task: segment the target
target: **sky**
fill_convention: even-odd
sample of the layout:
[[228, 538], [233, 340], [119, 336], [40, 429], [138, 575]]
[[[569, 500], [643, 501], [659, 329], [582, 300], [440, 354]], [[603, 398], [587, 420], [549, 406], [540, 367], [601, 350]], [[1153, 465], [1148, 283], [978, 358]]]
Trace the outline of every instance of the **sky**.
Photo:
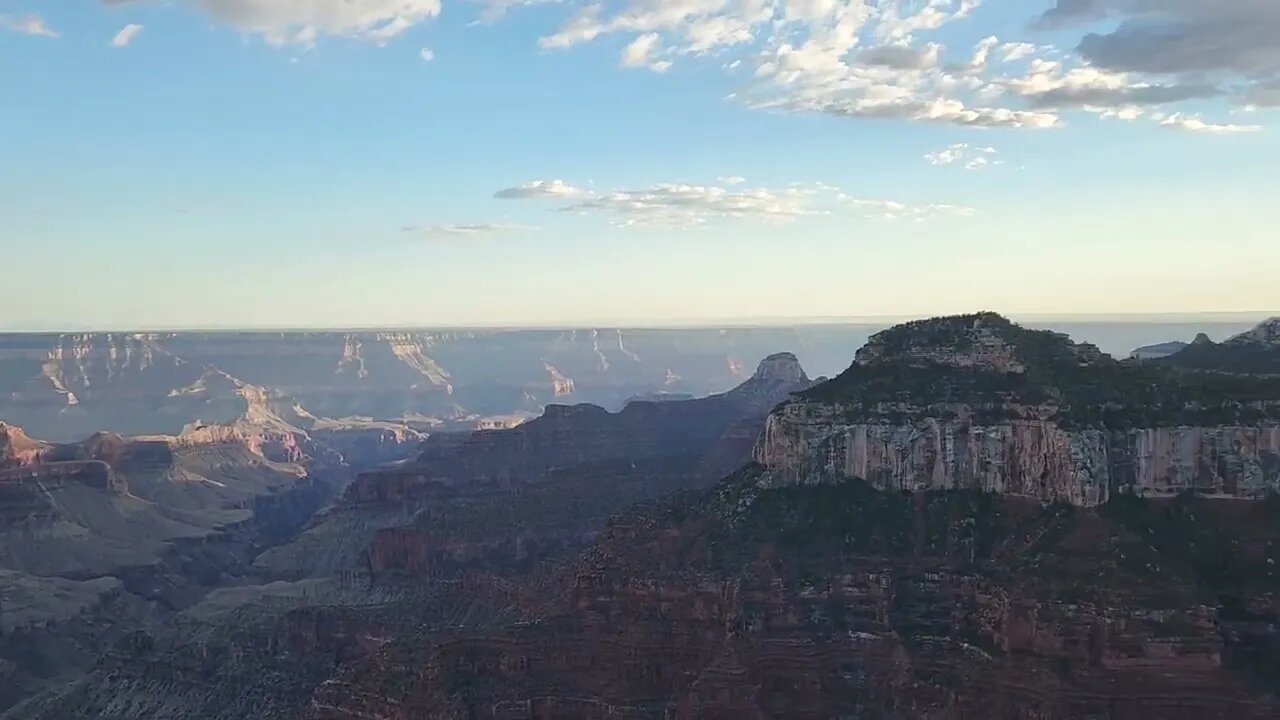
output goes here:
[[748, 318], [912, 316], [990, 309], [1013, 314], [1280, 311], [1280, 241], [1274, 200], [1280, 192], [1280, 3], [1268, 0], [383, 0], [0, 0], [0, 268], [0, 330], [683, 323]]

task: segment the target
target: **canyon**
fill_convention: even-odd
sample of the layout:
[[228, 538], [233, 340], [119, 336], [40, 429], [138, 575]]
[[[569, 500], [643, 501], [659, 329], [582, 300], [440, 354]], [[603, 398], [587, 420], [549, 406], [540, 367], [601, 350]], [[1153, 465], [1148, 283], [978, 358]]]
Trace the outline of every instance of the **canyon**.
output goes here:
[[[885, 323], [827, 322], [802, 325], [675, 328], [365, 330], [341, 331], [223, 331], [0, 334], [0, 418], [45, 441], [73, 442], [103, 430], [128, 436], [180, 434], [187, 425], [232, 423], [246, 412], [245, 388], [260, 393], [273, 412], [308, 430], [315, 423], [358, 421], [396, 423], [424, 431], [507, 427], [539, 415], [547, 405], [591, 403], [615, 411], [633, 398], [701, 397], [726, 391], [748, 378], [759, 359], [779, 350], [792, 350], [814, 375], [832, 375], [846, 368], [852, 353]], [[1126, 354], [1133, 348], [1206, 331], [1221, 340], [1251, 328], [1241, 321], [1185, 322], [1043, 322], [1044, 326], [1094, 340], [1112, 354]]]
[[259, 392], [274, 413], [298, 423], [357, 420], [392, 422], [426, 431], [505, 427], [538, 416], [547, 405], [591, 403], [614, 411], [635, 397], [653, 394], [700, 397], [722, 392], [749, 378], [758, 360], [779, 349], [795, 348], [819, 366], [840, 367], [850, 349], [863, 341], [871, 330], [862, 324], [811, 327], [756, 327], [661, 330], [657, 329], [223, 332], [42, 334], [0, 334], [0, 417], [38, 438], [69, 443], [104, 429], [124, 435], [180, 434], [188, 424], [225, 424], [243, 416], [248, 405], [244, 392]]
[[[199, 371], [177, 435], [50, 445], [0, 425], [0, 472], [20, 480], [37, 474], [95, 494], [165, 498], [157, 507], [185, 518], [201, 507], [227, 511], [198, 545], [222, 564], [205, 562], [197, 577], [170, 570], [145, 576], [34, 565], [1, 572], [0, 677], [18, 678], [5, 718], [303, 718], [314, 720], [453, 718], [992, 718], [1013, 720], [1269, 718], [1280, 714], [1280, 376], [1271, 371], [1280, 322], [1271, 321], [1218, 343], [1200, 339], [1171, 354], [1117, 361], [1094, 345], [981, 313], [908, 323], [874, 333], [834, 378], [810, 380], [795, 354], [774, 352], [749, 371], [716, 355], [730, 370], [714, 393], [668, 381], [593, 386], [568, 362], [554, 363], [524, 422], [422, 422], [427, 406], [353, 416], [353, 394], [269, 383], [224, 357]], [[443, 356], [369, 342], [339, 352], [341, 375], [385, 375], [387, 356], [412, 369], [425, 398], [461, 376]], [[199, 497], [155, 479], [144, 467], [182, 467], [195, 477], [233, 468], [241, 486], [219, 477], [220, 493]], [[292, 515], [279, 499], [314, 482], [331, 466], [341, 469], [326, 498]], [[69, 504], [44, 505], [30, 492], [4, 504], [39, 522], [59, 522]], [[65, 669], [54, 679], [35, 672], [53, 662], [32, 653], [56, 640]], [[273, 499], [272, 536], [249, 530], [262, 497]], [[66, 557], [107, 568], [118, 561], [68, 551]], [[614, 368], [622, 353], [586, 333]], [[643, 357], [642, 344], [618, 334], [616, 346]], [[479, 417], [490, 408], [473, 399], [458, 405]]]
[[249, 392], [249, 413], [227, 424], [190, 427], [180, 435], [129, 438], [103, 432], [76, 443], [50, 443], [32, 439], [20, 428], [0, 422], [0, 677], [4, 678], [0, 709], [15, 705], [43, 690], [79, 679], [115, 646], [144, 629], [159, 628], [215, 590], [252, 583], [252, 561], [265, 549], [291, 538], [361, 470], [408, 457], [423, 438], [413, 430], [355, 427], [310, 435], [258, 411], [260, 398]]
[[574, 560], [533, 572], [522, 585], [542, 603], [509, 601], [516, 618], [460, 626], [437, 626], [348, 663], [317, 690], [304, 717], [316, 720], [363, 718], [695, 717], [1112, 718], [1268, 718], [1277, 716], [1280, 519], [1273, 405], [1278, 388], [1265, 377], [1216, 368], [1210, 375], [1124, 364], [1061, 336], [1030, 332], [990, 313], [913, 323], [872, 338], [846, 374], [790, 397], [770, 414], [750, 465], [709, 490], [669, 497], [615, 516], [593, 546]]
[[[614, 512], [664, 493], [708, 486], [746, 461], [767, 413], [790, 394], [812, 385], [793, 354], [768, 356], [745, 382], [728, 392], [697, 399], [632, 400], [616, 413], [592, 405], [549, 405], [542, 416], [512, 429], [433, 434], [420, 444], [417, 457], [358, 473], [332, 505], [316, 515], [290, 540], [259, 549], [239, 583], [211, 588], [166, 624], [139, 627], [128, 641], [147, 650], [142, 656], [109, 654], [72, 692], [35, 697], [11, 712], [16, 717], [117, 712], [123, 717], [139, 713], [183, 717], [240, 717], [244, 707], [227, 704], [227, 692], [203, 693], [198, 679], [190, 675], [193, 661], [203, 668], [209, 653], [251, 658], [243, 665], [218, 669], [221, 674], [237, 674], [235, 698], [270, 696], [268, 704], [285, 702], [279, 678], [264, 669], [285, 667], [253, 649], [292, 642], [296, 622], [345, 616], [356, 636], [369, 632], [365, 622], [411, 634], [415, 618], [435, 618], [429, 596], [450, 607], [472, 601], [456, 598], [457, 588], [475, 580], [475, 573], [517, 576], [550, 559], [565, 556], [589, 544]], [[247, 439], [262, 453], [310, 457], [314, 431], [295, 431], [290, 445], [277, 437], [286, 421], [260, 413], [254, 422], [191, 429], [180, 444], [219, 439], [228, 432]], [[371, 641], [316, 639], [323, 657], [368, 651]], [[120, 677], [134, 677], [135, 689], [122, 695]], [[315, 675], [312, 687], [326, 677]]]

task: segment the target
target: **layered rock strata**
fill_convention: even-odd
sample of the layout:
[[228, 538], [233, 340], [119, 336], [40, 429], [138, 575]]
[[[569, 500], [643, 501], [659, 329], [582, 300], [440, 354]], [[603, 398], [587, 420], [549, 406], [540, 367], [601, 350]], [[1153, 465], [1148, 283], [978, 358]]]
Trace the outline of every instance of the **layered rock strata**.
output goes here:
[[1187, 492], [1255, 500], [1280, 491], [1280, 390], [1272, 380], [1228, 378], [1220, 374], [1156, 372], [1145, 367], [1120, 364], [1064, 337], [1024, 330], [995, 315], [940, 319], [874, 336], [848, 372], [772, 413], [753, 457], [773, 472], [778, 483], [804, 483], [859, 477], [886, 491], [965, 489], [1089, 507], [1105, 504], [1113, 495], [1166, 496]]

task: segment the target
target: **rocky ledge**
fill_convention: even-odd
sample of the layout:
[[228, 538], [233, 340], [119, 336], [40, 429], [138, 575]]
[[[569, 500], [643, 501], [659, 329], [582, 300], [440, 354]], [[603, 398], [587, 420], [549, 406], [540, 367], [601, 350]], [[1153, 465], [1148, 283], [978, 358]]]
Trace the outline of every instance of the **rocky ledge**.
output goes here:
[[[976, 490], [1081, 506], [1097, 506], [1117, 495], [1168, 496], [1191, 490], [1204, 495], [1255, 499], [1280, 491], [1280, 381], [1275, 377], [1118, 362], [1093, 347], [1054, 333], [1024, 329], [998, 315], [988, 313], [922, 321], [893, 328], [873, 337], [847, 372], [785, 403], [771, 414], [753, 457], [771, 471], [770, 483], [805, 484], [860, 477], [883, 491]], [[1249, 348], [1253, 338], [1270, 338], [1262, 329], [1231, 341], [1232, 348]]]

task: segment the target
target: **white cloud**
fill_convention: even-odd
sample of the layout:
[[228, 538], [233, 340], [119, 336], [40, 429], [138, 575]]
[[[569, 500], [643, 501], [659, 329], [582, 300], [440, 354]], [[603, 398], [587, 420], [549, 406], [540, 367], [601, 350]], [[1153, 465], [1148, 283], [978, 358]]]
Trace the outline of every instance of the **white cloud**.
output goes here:
[[817, 196], [825, 191], [814, 188], [790, 187], [783, 189], [756, 188], [752, 189], [730, 189], [722, 186], [664, 183], [641, 189], [614, 191], [593, 196], [563, 208], [565, 212], [584, 213], [599, 212], [614, 216], [617, 225], [699, 225], [713, 220], [752, 217], [779, 223], [826, 212], [816, 205]]
[[728, 186], [734, 186], [744, 184], [747, 182], [746, 178], [739, 176], [730, 176], [718, 178], [718, 181]]
[[1006, 43], [1000, 46], [1001, 59], [1005, 62], [1014, 62], [1031, 56], [1036, 53], [1038, 49], [1034, 44], [1022, 42], [1017, 43]]
[[55, 38], [61, 37], [60, 33], [48, 27], [41, 16], [33, 13], [18, 17], [0, 14], [0, 29], [8, 30], [28, 35]]
[[765, 0], [629, 0], [610, 17], [599, 5], [588, 5], [561, 26], [560, 30], [539, 40], [540, 47], [549, 48], [567, 48], [611, 33], [644, 34], [654, 32], [669, 33], [672, 44], [683, 45], [684, 51], [703, 52], [720, 47], [749, 42], [757, 38], [756, 32], [773, 18], [773, 5]]
[[1052, 112], [1027, 111], [996, 107], [968, 107], [960, 100], [914, 96], [906, 93], [898, 96], [894, 88], [884, 88], [881, 96], [874, 92], [831, 97], [799, 95], [770, 103], [761, 103], [759, 107], [820, 112], [840, 116], [877, 119], [889, 119], [944, 123], [975, 127], [1033, 128], [1053, 128], [1059, 123], [1059, 116]]
[[1145, 112], [1143, 108], [1136, 106], [1123, 106], [1115, 108], [1106, 108], [1101, 110], [1098, 114], [1105, 119], [1115, 119], [1132, 122], [1137, 120], [1144, 116]]
[[430, 62], [435, 59], [435, 55], [434, 51], [427, 47], [423, 47], [419, 52], [419, 56], [422, 61], [426, 62]]
[[585, 215], [603, 215], [614, 225], [629, 227], [694, 227], [717, 221], [749, 219], [761, 222], [785, 223], [808, 217], [847, 213], [870, 219], [902, 219], [923, 220], [945, 215], [961, 216], [973, 213], [971, 209], [952, 205], [915, 205], [885, 200], [862, 200], [851, 198], [836, 187], [823, 183], [793, 183], [784, 187], [742, 187], [746, 180], [728, 176], [715, 185], [679, 183], [661, 183], [637, 189], [619, 189], [589, 194], [559, 208], [561, 212]]
[[142, 30], [143, 26], [139, 24], [128, 24], [119, 31], [112, 39], [111, 45], [116, 48], [123, 48], [130, 44]]
[[1194, 132], [1213, 134], [1230, 134], [1258, 132], [1264, 129], [1260, 125], [1215, 124], [1207, 122], [1197, 116], [1175, 113], [1167, 116], [1158, 114], [1153, 117], [1161, 126]]
[[[281, 46], [293, 44], [308, 45], [325, 36], [349, 37], [384, 44], [399, 36], [411, 27], [439, 15], [442, 0], [181, 0], [210, 14], [218, 20], [246, 33], [259, 36], [272, 45]], [[124, 4], [133, 0], [103, 0], [108, 4]]]
[[[714, 54], [716, 66], [729, 71], [744, 65], [753, 68], [751, 84], [735, 89], [727, 98], [758, 108], [791, 112], [817, 112], [845, 117], [956, 124], [969, 127], [1048, 128], [1060, 126], [1067, 112], [1092, 112], [1109, 118], [1134, 119], [1156, 106], [1176, 107], [1189, 101], [1239, 93], [1238, 103], [1259, 107], [1280, 105], [1280, 91], [1272, 81], [1280, 79], [1280, 4], [1277, 0], [1230, 0], [1231, 7], [1219, 9], [1223, 0], [1063, 0], [1037, 24], [1061, 26], [1067, 19], [1129, 19], [1108, 35], [1087, 35], [1076, 54], [1016, 38], [985, 37], [969, 48], [948, 48], [930, 36], [949, 24], [971, 18], [982, 0], [615, 0], [609, 3], [586, 0], [555, 31], [538, 39], [541, 47], [565, 49], [613, 35], [624, 38], [623, 66], [658, 68], [652, 59], [660, 52], [665, 64], [678, 57]], [[1158, 47], [1167, 41], [1183, 55], [1178, 60], [1133, 59], [1120, 39], [1132, 35]], [[1241, 48], [1222, 48], [1211, 32], [1196, 30], [1196, 23], [1240, 40]], [[1212, 73], [1213, 67], [1233, 67], [1234, 83]], [[1147, 25], [1178, 35], [1171, 40]], [[1210, 73], [1192, 73], [1192, 66]]]
[[[653, 68], [657, 64], [654, 59], [655, 51], [660, 51], [660, 36], [656, 33], [647, 33], [638, 37], [621, 52], [620, 63], [623, 67], [632, 68], [643, 68], [648, 67]], [[670, 67], [669, 62], [662, 71]]]
[[417, 234], [427, 238], [476, 237], [518, 230], [531, 230], [535, 228], [505, 223], [476, 223], [474, 224], [433, 224], [403, 227], [403, 231]]
[[[984, 37], [972, 46], [946, 47], [937, 35], [950, 24], [974, 21], [980, 0], [576, 0], [556, 27], [536, 41], [543, 49], [565, 49], [607, 38], [620, 48], [620, 66], [666, 72], [677, 62], [702, 60], [743, 80], [726, 97], [751, 107], [784, 112], [819, 113], [849, 118], [941, 123], [980, 128], [1050, 128], [1062, 125], [1072, 112], [1092, 112], [1107, 118], [1136, 119], [1159, 107], [1173, 113], [1191, 100], [1230, 97], [1234, 103], [1258, 108], [1280, 105], [1280, 0], [1059, 0], [1035, 25], [1062, 29], [1073, 23], [1106, 31], [1085, 34], [1073, 54], [1018, 38]], [[224, 23], [276, 45], [310, 45], [325, 37], [338, 36], [385, 44], [439, 14], [442, 0], [169, 0], [202, 9]], [[476, 0], [481, 22], [491, 22], [525, 5], [569, 5], [568, 0]], [[101, 0], [113, 5], [137, 0]], [[423, 60], [434, 56], [424, 47]]]
[[1175, 103], [1191, 99], [1211, 97], [1220, 93], [1214, 86], [1194, 84], [1157, 84], [1139, 80], [1129, 73], [1118, 73], [1087, 66], [1065, 69], [1060, 62], [1032, 62], [1025, 77], [998, 80], [1012, 93], [1023, 98], [1035, 108], [1111, 108], [1122, 106], [1161, 105]]
[[497, 192], [494, 197], [498, 199], [564, 198], [569, 198], [583, 196], [587, 192], [558, 179], [553, 180], [539, 180], [528, 182], [518, 186], [503, 189]]
[[978, 170], [994, 165], [1004, 164], [1000, 161], [993, 158], [999, 151], [992, 147], [975, 146], [967, 143], [957, 143], [949, 146], [943, 150], [923, 156], [931, 164], [941, 166], [960, 164], [967, 170]]
[[894, 221], [903, 220], [923, 222], [943, 217], [968, 217], [975, 214], [975, 210], [969, 207], [944, 204], [909, 204], [891, 200], [846, 198], [847, 205], [860, 213], [865, 219]]
[[943, 66], [944, 45], [922, 37], [971, 14], [979, 0], [778, 0], [622, 0], [616, 5], [588, 3], [538, 43], [544, 48], [568, 48], [615, 34], [628, 38], [620, 60], [625, 67], [665, 68], [652, 60], [659, 51], [664, 58], [686, 55], [730, 55], [716, 64], [728, 70], [752, 63], [754, 83], [729, 96], [757, 108], [794, 112], [813, 112], [860, 118], [881, 118], [987, 127], [1040, 128], [1057, 126], [1059, 115], [1046, 109], [1000, 106], [1002, 88], [980, 78], [993, 52], [1008, 61], [1024, 59], [1038, 48], [1027, 43], [1003, 43], [995, 36], [982, 41], [964, 65]]

